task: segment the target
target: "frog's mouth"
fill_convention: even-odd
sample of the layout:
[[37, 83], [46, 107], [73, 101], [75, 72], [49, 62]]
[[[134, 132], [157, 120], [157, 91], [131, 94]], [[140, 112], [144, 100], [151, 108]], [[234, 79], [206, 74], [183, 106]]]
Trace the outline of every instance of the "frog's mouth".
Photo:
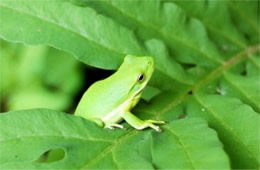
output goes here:
[[142, 88], [138, 89], [138, 91], [133, 95], [133, 99], [140, 97], [139, 94], [140, 96], [143, 90], [146, 86], [148, 83], [150, 79], [149, 77], [149, 80], [140, 87]]
[[143, 90], [146, 86], [148, 82], [147, 80], [147, 83], [146, 83], [136, 92], [134, 96], [136, 96], [142, 93]]
[[[147, 85], [151, 78], [151, 76], [146, 80], [147, 81], [143, 84], [142, 85], [140, 88], [141, 89], [137, 89], [139, 90], [133, 95], [133, 99], [137, 97], [138, 96], [139, 98], [139, 96], [142, 92], [143, 90]], [[149, 75], [152, 75], [152, 74], [154, 70], [155, 69], [151, 69]]]
[[132, 100], [139, 98], [141, 94], [143, 89], [139, 90], [132, 98]]

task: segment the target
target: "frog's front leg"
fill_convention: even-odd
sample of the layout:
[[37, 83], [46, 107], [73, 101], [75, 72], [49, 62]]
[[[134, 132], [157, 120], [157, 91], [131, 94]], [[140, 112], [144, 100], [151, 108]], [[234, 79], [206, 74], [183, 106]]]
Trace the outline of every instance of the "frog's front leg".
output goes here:
[[106, 125], [105, 128], [108, 128], [113, 130], [115, 128], [126, 129], [123, 125], [117, 124], [116, 123], [114, 124]]
[[130, 112], [125, 112], [121, 114], [123, 115], [122, 116], [126, 122], [127, 122], [133, 127], [138, 130], [141, 130], [149, 127], [155, 129], [157, 132], [161, 132], [162, 131], [160, 127], [153, 124], [165, 124], [165, 122], [164, 121], [150, 120], [141, 120]]

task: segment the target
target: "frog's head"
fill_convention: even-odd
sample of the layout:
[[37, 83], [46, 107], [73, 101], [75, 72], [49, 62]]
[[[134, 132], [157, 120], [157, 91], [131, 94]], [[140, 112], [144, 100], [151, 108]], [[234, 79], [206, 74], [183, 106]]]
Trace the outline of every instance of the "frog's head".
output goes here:
[[128, 75], [126, 74], [125, 76], [129, 76], [129, 77], [131, 80], [131, 88], [128, 94], [130, 98], [130, 96], [134, 97], [140, 94], [150, 79], [153, 73], [154, 69], [154, 59], [151, 57], [146, 56], [142, 57], [138, 57], [131, 55], [127, 55], [124, 60], [122, 67], [124, 67], [127, 71], [125, 72], [128, 72]]

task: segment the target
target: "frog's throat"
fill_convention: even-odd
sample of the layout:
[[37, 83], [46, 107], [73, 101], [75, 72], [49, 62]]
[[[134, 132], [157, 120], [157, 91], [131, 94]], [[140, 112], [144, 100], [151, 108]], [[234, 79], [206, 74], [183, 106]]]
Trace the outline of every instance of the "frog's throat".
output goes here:
[[[133, 99], [141, 93], [146, 86], [149, 80], [145, 83], [144, 83], [142, 87], [129, 98]], [[130, 91], [135, 87], [133, 86]], [[129, 97], [129, 92], [128, 95]]]
[[123, 112], [124, 112], [124, 108], [127, 108], [128, 105], [129, 107], [129, 103], [139, 97], [141, 97], [137, 95], [141, 93], [143, 88], [139, 89], [141, 90], [138, 90], [136, 94], [135, 94], [127, 100], [121, 104], [115, 109], [113, 110], [103, 118], [102, 119], [103, 123], [104, 122], [117, 114], [119, 114]]
[[127, 100], [121, 104], [115, 109], [113, 110], [103, 118], [102, 119], [103, 123], [104, 122], [117, 114], [120, 114], [120, 110], [122, 113], [124, 109], [122, 108], [126, 108], [132, 100], [134, 100], [142, 91], [146, 86], [147, 83], [145, 83], [142, 88], [141, 88], [132, 96]]
[[108, 120], [112, 117], [116, 115], [116, 114], [120, 114], [120, 110], [122, 112], [123, 109], [127, 107], [126, 106], [134, 99], [131, 98], [127, 100], [121, 104], [115, 109], [113, 110], [103, 118], [102, 119], [103, 123], [104, 122]]

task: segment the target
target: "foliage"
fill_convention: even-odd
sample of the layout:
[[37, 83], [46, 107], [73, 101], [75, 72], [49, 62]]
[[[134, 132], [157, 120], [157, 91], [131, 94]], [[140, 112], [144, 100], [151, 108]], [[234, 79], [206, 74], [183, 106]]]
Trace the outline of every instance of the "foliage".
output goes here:
[[[0, 74], [2, 79], [0, 89], [0, 96], [3, 101], [1, 101], [3, 107], [0, 111], [7, 110], [15, 110], [33, 108], [41, 107], [62, 110], [69, 109], [74, 97], [78, 93], [78, 89], [82, 86], [83, 79], [80, 67], [80, 63], [67, 53], [45, 46], [24, 46], [20, 44], [12, 44], [2, 40], [1, 43], [1, 66]], [[57, 66], [57, 63], [63, 67]]]
[[6, 40], [16, 42], [33, 45], [48, 45], [63, 50], [72, 54], [80, 61], [89, 65], [105, 69], [117, 69], [126, 54], [145, 55], [153, 56], [156, 61], [156, 70], [149, 85], [158, 89], [161, 93], [147, 102], [142, 101], [133, 111], [136, 115], [142, 119], [150, 118], [169, 121], [167, 125], [162, 126], [163, 132], [157, 133], [150, 129], [142, 131], [137, 131], [128, 126], [128, 130], [118, 130], [112, 131], [96, 127], [93, 123], [83, 119], [57, 111], [45, 109], [36, 109], [8, 112], [0, 115], [1, 136], [0, 165], [4, 168], [95, 168], [130, 169], [134, 168], [151, 169], [163, 168], [172, 169], [178, 168], [197, 169], [222, 169], [235, 168], [258, 169], [260, 164], [259, 137], [260, 88], [259, 63], [259, 14], [259, 1], [217, 1], [213, 0], [189, 1], [170, 0], [166, 1], [153, 0], [145, 1], [121, 1], [113, 0], [99, 1], [77, 0], [54, 0], [50, 1], [34, 0], [0, 0], [0, 37]]

